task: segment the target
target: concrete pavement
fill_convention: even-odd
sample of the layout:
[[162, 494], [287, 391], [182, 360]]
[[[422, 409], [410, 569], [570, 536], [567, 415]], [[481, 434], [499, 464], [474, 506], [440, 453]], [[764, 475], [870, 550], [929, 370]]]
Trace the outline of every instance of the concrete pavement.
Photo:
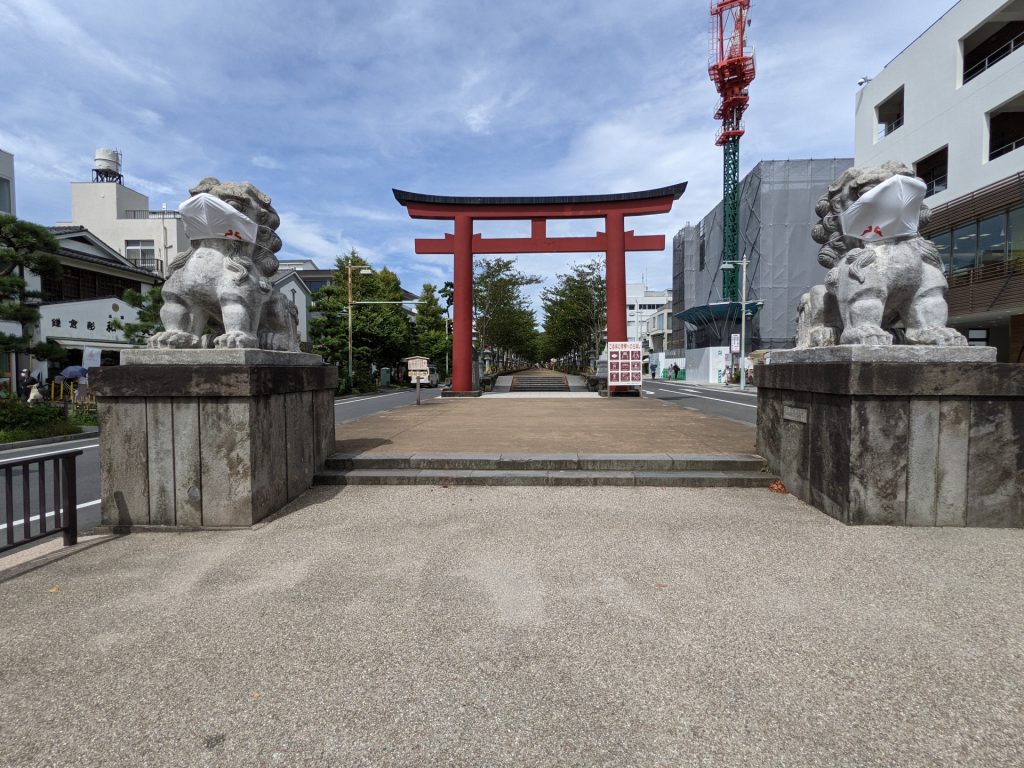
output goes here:
[[487, 452], [557, 453], [561, 452], [602, 453], [738, 454], [755, 452], [756, 431], [755, 426], [683, 409], [658, 400], [634, 398], [580, 398], [558, 395], [523, 399], [503, 397], [445, 398], [389, 411], [336, 427], [337, 450], [344, 453]]
[[738, 766], [1019, 766], [1024, 758], [1024, 593], [1020, 578], [1024, 531], [972, 529], [847, 528], [792, 498], [764, 490], [347, 487], [312, 489], [276, 519], [244, 531], [134, 535], [111, 539], [0, 584], [1, 766]]

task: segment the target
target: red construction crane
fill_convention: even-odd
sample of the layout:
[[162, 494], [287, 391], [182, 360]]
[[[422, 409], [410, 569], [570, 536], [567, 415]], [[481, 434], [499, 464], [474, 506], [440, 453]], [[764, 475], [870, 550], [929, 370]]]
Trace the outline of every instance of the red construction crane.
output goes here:
[[[723, 185], [723, 262], [738, 261], [739, 209], [739, 139], [744, 133], [742, 118], [749, 101], [749, 87], [755, 76], [755, 65], [752, 51], [748, 51], [746, 41], [750, 0], [721, 0], [711, 5], [711, 52], [708, 73], [722, 99], [714, 116], [722, 124], [716, 138], [716, 145], [723, 147], [724, 162]], [[723, 273], [723, 298], [735, 302], [738, 298], [736, 269]]]

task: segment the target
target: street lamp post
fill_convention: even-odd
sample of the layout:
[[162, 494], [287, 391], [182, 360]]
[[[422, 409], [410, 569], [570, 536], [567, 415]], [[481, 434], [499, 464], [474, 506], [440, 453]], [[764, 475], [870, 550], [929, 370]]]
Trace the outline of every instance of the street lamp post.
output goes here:
[[722, 270], [730, 270], [734, 269], [736, 263], [741, 264], [741, 322], [740, 345], [740, 380], [739, 385], [741, 390], [745, 390], [746, 385], [745, 337], [747, 310], [747, 268], [749, 261], [744, 252], [742, 260], [735, 262], [724, 262], [721, 267]]
[[[352, 274], [353, 264], [349, 263], [347, 267], [348, 306], [347, 310], [348, 338], [348, 377], [349, 387], [352, 387], [353, 371], [353, 324], [352, 317], [353, 309]], [[359, 274], [372, 274], [372, 269], [362, 265]]]

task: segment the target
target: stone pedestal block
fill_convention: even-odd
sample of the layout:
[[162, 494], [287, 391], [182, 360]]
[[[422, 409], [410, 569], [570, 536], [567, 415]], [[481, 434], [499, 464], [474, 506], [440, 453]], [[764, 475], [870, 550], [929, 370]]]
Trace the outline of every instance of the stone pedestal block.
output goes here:
[[793, 494], [846, 524], [874, 524], [919, 526], [1024, 527], [1024, 366], [991, 362], [900, 362], [890, 353], [887, 361], [857, 361], [857, 356], [834, 351], [816, 361], [801, 350], [801, 362], [781, 362], [774, 352], [770, 364], [755, 368], [755, 383], [758, 389], [758, 450]]
[[338, 378], [335, 367], [308, 364], [320, 358], [292, 353], [258, 353], [258, 365], [237, 354], [226, 363], [217, 364], [211, 350], [170, 350], [146, 356], [144, 351], [132, 353], [131, 363], [92, 371], [89, 384], [97, 399], [100, 427], [102, 524], [117, 529], [152, 526], [197, 528], [249, 526], [272, 514], [311, 486], [313, 475], [334, 451], [334, 394]]

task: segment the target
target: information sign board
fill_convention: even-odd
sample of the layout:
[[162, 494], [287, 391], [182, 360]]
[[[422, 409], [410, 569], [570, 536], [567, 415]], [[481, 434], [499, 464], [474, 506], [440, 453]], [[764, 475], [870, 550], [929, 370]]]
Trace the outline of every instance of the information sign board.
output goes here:
[[740, 334], [734, 332], [731, 336], [731, 353], [740, 353]]
[[608, 386], [622, 385], [635, 386], [642, 386], [643, 381], [642, 360], [642, 350], [640, 342], [608, 342]]

